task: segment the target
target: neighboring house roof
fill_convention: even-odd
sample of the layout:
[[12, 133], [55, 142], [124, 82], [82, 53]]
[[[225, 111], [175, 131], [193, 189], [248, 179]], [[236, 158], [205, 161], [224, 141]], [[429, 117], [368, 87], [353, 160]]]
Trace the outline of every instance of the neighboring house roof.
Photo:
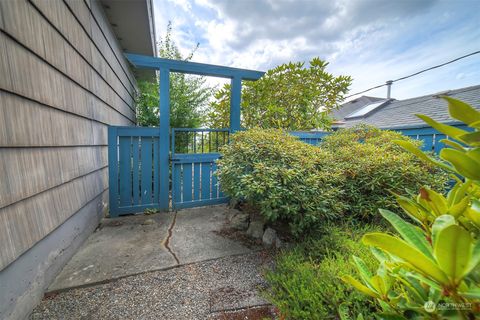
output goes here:
[[382, 128], [389, 128], [422, 125], [426, 125], [422, 120], [415, 116], [415, 114], [424, 114], [440, 122], [456, 122], [449, 116], [447, 103], [438, 96], [445, 95], [465, 102], [480, 110], [480, 85], [453, 90], [402, 100], [390, 100], [362, 117], [349, 118], [354, 112], [359, 110], [376, 101], [385, 100], [381, 98], [373, 98], [378, 100], [370, 102], [373, 97], [361, 97], [351, 102], [345, 104], [338, 110], [332, 113], [337, 123], [336, 127], [350, 127], [360, 123], [370, 124]]
[[[107, 18], [111, 25], [112, 29], [116, 36], [123, 52], [141, 54], [151, 56], [157, 56], [157, 52], [154, 17], [154, 11], [152, 0], [100, 0]], [[142, 79], [155, 77], [155, 70], [142, 69], [144, 70], [133, 70], [138, 78]]]
[[371, 103], [382, 100], [384, 100], [381, 98], [365, 96], [362, 96], [358, 98], [343, 104], [339, 109], [333, 111], [332, 115], [334, 119], [341, 121], [347, 116], [352, 113], [360, 109], [364, 106]]

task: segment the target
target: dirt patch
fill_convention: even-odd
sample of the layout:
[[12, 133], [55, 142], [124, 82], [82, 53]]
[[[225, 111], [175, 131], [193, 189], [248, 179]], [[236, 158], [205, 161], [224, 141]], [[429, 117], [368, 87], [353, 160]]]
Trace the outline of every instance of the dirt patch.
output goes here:
[[250, 249], [258, 249], [262, 247], [262, 243], [261, 239], [255, 239], [250, 237], [243, 231], [237, 230], [232, 228], [227, 225], [224, 226], [224, 227], [219, 230], [212, 231], [216, 234], [225, 238], [236, 241], [240, 242], [243, 245]]
[[228, 311], [224, 311], [212, 317], [211, 319], [216, 320], [247, 320], [245, 319], [252, 320], [274, 319], [278, 319], [278, 314], [273, 306], [267, 305], [255, 307], [239, 310]]

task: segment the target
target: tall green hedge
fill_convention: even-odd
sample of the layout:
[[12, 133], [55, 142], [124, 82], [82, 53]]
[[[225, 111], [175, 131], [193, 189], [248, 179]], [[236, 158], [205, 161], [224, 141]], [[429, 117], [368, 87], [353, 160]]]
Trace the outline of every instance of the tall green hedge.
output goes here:
[[406, 190], [417, 191], [421, 186], [426, 185], [436, 190], [444, 191], [448, 176], [436, 167], [422, 161], [393, 142], [395, 140], [407, 140], [419, 146], [421, 141], [413, 140], [397, 132], [379, 129], [371, 126], [362, 125], [351, 128], [339, 130], [324, 138], [319, 147], [325, 151], [333, 154], [335, 160], [329, 164], [343, 172], [345, 178], [342, 185], [343, 195], [342, 202], [345, 206], [348, 213], [358, 219], [382, 219], [378, 213], [378, 208], [386, 208], [395, 211], [398, 207], [394, 197], [391, 192], [405, 194]]
[[218, 161], [219, 168], [218, 175], [224, 192], [231, 197], [244, 200], [258, 209], [261, 214], [271, 221], [284, 220], [289, 222], [295, 235], [327, 219], [346, 217], [362, 220], [374, 220], [377, 216], [376, 207], [395, 209], [395, 202], [391, 192], [405, 193], [405, 188], [415, 190], [422, 184], [427, 184], [438, 190], [442, 190], [447, 178], [433, 167], [419, 161], [413, 156], [390, 142], [395, 139], [409, 139], [397, 133], [382, 131], [368, 126], [340, 131], [331, 135], [318, 147], [309, 145], [283, 131], [274, 129], [253, 129], [231, 135], [231, 143], [222, 148], [223, 158]]
[[294, 234], [304, 230], [326, 218], [338, 217], [345, 209], [343, 203], [337, 201], [342, 192], [340, 187], [344, 178], [341, 171], [332, 166], [325, 166], [325, 163], [333, 161], [332, 154], [310, 145], [300, 142], [294, 137], [280, 130], [272, 129], [253, 129], [232, 135], [230, 143], [221, 150], [223, 156], [218, 162], [219, 168], [217, 172], [224, 192], [231, 197], [244, 200], [257, 207], [261, 214], [271, 221], [283, 220], [290, 221]]

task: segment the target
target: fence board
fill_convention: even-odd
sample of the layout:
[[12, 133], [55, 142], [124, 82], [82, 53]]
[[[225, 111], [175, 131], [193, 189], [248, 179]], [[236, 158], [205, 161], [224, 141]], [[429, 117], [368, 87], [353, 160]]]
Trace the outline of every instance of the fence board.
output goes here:
[[183, 166], [183, 201], [192, 201], [192, 178], [193, 180], [192, 173], [192, 164], [188, 163], [185, 163], [181, 166]]
[[141, 175], [142, 179], [141, 183], [142, 193], [142, 204], [152, 204], [152, 168], [153, 168], [152, 163], [152, 139], [147, 137], [141, 137]]
[[[120, 147], [119, 156], [119, 163], [120, 195], [120, 206], [128, 206], [132, 204], [132, 182], [131, 173], [132, 169], [131, 164], [131, 137], [119, 137], [119, 149]], [[143, 191], [143, 185], [142, 188]]]
[[139, 153], [139, 148], [140, 146], [139, 141], [139, 137], [132, 137], [132, 163], [133, 185], [133, 203], [136, 204], [140, 203], [140, 197], [141, 191], [139, 181], [140, 180], [139, 173], [140, 168]]
[[200, 192], [199, 194], [200, 186], [200, 163], [195, 163], [194, 166], [194, 175], [193, 186], [194, 190], [193, 194], [194, 198], [193, 200], [200, 200]]

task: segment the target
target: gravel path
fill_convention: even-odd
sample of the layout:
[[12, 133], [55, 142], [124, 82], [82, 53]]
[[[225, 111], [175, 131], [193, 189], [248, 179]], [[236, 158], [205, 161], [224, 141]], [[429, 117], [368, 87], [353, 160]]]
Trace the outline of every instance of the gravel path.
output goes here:
[[271, 254], [265, 251], [239, 255], [177, 267], [170, 270], [151, 272], [125, 278], [109, 283], [86, 288], [75, 289], [57, 294], [46, 298], [35, 308], [30, 319], [214, 319], [224, 319], [224, 310], [233, 310], [252, 306], [265, 305], [266, 301], [259, 296], [259, 289], [266, 285], [262, 276], [263, 269], [272, 265]]

